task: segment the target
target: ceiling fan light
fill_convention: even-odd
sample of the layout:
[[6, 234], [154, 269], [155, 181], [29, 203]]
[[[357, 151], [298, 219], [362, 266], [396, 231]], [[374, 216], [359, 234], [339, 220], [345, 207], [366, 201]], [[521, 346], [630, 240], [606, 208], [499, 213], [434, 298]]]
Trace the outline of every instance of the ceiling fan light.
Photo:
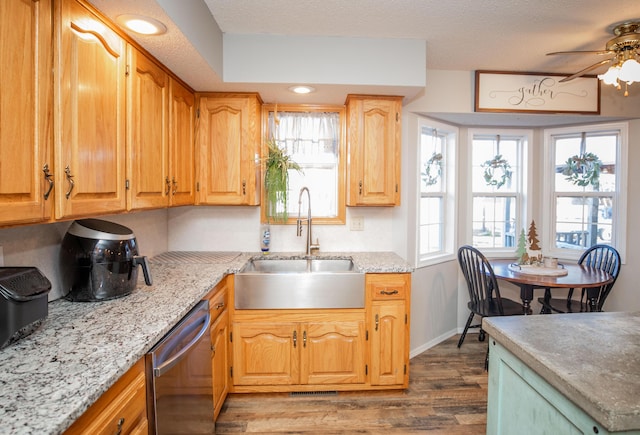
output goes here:
[[619, 72], [619, 79], [624, 82], [628, 84], [632, 84], [634, 82], [640, 82], [640, 64], [634, 59], [627, 59], [622, 65]]
[[613, 66], [608, 69], [606, 73], [597, 75], [598, 77], [604, 84], [610, 85], [617, 86], [618, 84], [619, 73], [620, 67], [616, 66]]

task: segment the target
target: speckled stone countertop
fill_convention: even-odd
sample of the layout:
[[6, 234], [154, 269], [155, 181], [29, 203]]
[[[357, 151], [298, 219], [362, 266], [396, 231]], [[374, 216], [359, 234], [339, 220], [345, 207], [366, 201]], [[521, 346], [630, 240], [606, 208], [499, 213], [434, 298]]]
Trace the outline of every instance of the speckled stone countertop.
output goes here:
[[640, 430], [640, 313], [576, 313], [530, 316], [496, 317], [483, 319], [483, 328], [488, 334], [609, 431]]
[[[0, 433], [4, 435], [33, 434], [60, 434], [67, 428], [157, 342], [200, 300], [227, 274], [237, 273], [250, 258], [263, 255], [253, 253], [232, 253], [222, 262], [198, 260], [168, 262], [150, 260], [154, 286], [144, 286], [142, 278], [138, 288], [128, 296], [110, 301], [83, 303], [58, 300], [50, 303], [48, 316], [41, 326], [30, 335], [0, 351]], [[398, 255], [388, 252], [364, 253], [319, 253], [322, 258], [351, 258], [360, 271], [370, 273], [389, 273], [412, 272], [412, 268]], [[267, 258], [294, 257], [305, 258], [297, 253], [270, 253]]]

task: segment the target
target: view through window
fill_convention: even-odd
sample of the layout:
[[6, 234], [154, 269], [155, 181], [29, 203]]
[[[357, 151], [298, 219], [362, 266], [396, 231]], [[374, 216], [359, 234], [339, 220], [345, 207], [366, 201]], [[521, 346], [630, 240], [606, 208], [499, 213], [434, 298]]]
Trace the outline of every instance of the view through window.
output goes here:
[[[280, 111], [277, 107], [267, 108], [268, 116], [267, 137], [274, 138], [278, 146], [282, 149], [300, 166], [301, 170], [289, 170], [289, 191], [288, 212], [290, 219], [297, 217], [299, 206], [298, 198], [301, 187], [308, 187], [311, 199], [312, 211], [315, 223], [330, 222], [344, 222], [345, 211], [344, 207], [344, 178], [345, 172], [343, 143], [342, 109], [319, 108], [313, 109], [297, 106], [282, 106]], [[308, 204], [304, 198], [304, 207]]]
[[520, 229], [525, 225], [522, 214], [523, 206], [523, 157], [527, 139], [525, 135], [506, 131], [502, 132], [472, 132], [471, 151], [472, 221], [473, 246], [486, 249], [515, 248]]
[[551, 235], [555, 249], [583, 250], [597, 244], [613, 244], [618, 205], [619, 179], [619, 159], [621, 133], [618, 129], [572, 132], [559, 132], [550, 136], [550, 150], [553, 162], [553, 171], [551, 191], [552, 199], [552, 218]]
[[455, 180], [457, 131], [455, 127], [422, 118], [419, 122], [418, 212], [417, 231], [418, 235], [417, 248], [417, 261], [423, 264], [443, 256], [450, 255], [454, 252], [456, 216], [455, 211]]

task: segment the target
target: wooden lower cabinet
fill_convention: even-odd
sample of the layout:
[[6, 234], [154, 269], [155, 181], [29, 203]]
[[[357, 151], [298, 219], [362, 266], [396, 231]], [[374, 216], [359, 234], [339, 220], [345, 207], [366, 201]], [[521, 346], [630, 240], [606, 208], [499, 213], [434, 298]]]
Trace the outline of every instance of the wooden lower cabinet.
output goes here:
[[233, 285], [233, 277], [227, 276], [213, 289], [212, 289], [207, 297], [211, 316], [211, 340], [212, 346], [211, 350], [214, 417], [216, 419], [218, 415], [229, 391], [230, 374], [229, 365], [230, 350], [229, 333], [229, 323], [228, 296]]
[[228, 390], [233, 393], [254, 392], [381, 390], [407, 388], [409, 380], [409, 341], [411, 273], [368, 273], [365, 278], [366, 303], [364, 309], [284, 310], [234, 310], [232, 296], [230, 301], [231, 333], [231, 384]]
[[271, 387], [269, 388], [257, 388], [257, 391], [284, 391], [288, 389], [273, 388], [278, 386], [304, 390], [306, 385], [311, 387], [360, 384], [364, 385], [366, 378], [366, 335], [364, 309], [357, 312], [338, 312], [332, 309], [331, 313], [279, 313], [276, 320], [273, 313], [262, 312], [245, 315], [236, 313], [232, 328], [233, 363], [232, 378], [234, 391], [243, 391], [243, 387]]
[[65, 435], [85, 434], [89, 435], [106, 434], [148, 434], [146, 390], [144, 359], [141, 359], [108, 390], [66, 431]]
[[220, 315], [211, 328], [212, 352], [213, 389], [214, 403], [214, 417], [217, 418], [229, 390], [229, 329], [228, 312], [226, 311]]
[[369, 312], [370, 316], [369, 320], [371, 347], [371, 377], [370, 381], [372, 386], [388, 386], [397, 385], [407, 389], [409, 376], [409, 338], [410, 274], [406, 273], [395, 273], [393, 274], [367, 274], [365, 281], [367, 300], [370, 304]]

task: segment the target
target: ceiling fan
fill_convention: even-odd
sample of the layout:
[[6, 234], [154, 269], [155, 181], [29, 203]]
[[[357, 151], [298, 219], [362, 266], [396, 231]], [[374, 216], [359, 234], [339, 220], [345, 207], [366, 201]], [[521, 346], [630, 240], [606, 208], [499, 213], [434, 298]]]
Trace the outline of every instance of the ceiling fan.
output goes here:
[[582, 76], [587, 73], [609, 64], [611, 65], [607, 72], [598, 76], [605, 84], [610, 84], [615, 85], [620, 89], [620, 81], [629, 84], [640, 80], [640, 64], [636, 59], [640, 52], [640, 21], [629, 21], [615, 26], [612, 31], [615, 37], [607, 42], [604, 50], [586, 51], [563, 51], [548, 53], [546, 55], [587, 54], [608, 56], [608, 58], [600, 61], [560, 80], [560, 82], [566, 82]]

